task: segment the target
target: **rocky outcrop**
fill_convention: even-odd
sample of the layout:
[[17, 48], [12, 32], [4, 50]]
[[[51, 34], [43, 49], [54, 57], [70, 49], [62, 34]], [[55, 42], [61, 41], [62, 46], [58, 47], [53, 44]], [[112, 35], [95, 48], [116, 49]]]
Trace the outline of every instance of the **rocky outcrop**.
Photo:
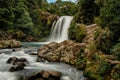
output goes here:
[[10, 68], [10, 70], [11, 72], [16, 71], [18, 71], [23, 70], [26, 65], [29, 64], [28, 60], [26, 58], [22, 58], [12, 57], [8, 59], [6, 63], [14, 65]]
[[1, 40], [0, 43], [0, 48], [13, 48], [20, 47], [21, 46], [21, 42], [19, 41], [17, 41], [13, 39], [14, 40]]
[[104, 53], [98, 49], [96, 47], [95, 38], [95, 34], [97, 30], [100, 27], [95, 24], [91, 24], [93, 25], [86, 26], [86, 33], [87, 33], [85, 38], [83, 39], [83, 43], [86, 43], [86, 48], [84, 50], [79, 56], [78, 66], [79, 68], [84, 70], [84, 76], [88, 78], [90, 78], [90, 80], [120, 80], [120, 61], [117, 61], [113, 55], [108, 54]]
[[42, 70], [43, 71], [36, 72], [29, 76], [28, 77], [26, 80], [60, 80], [61, 74], [62, 76], [61, 72], [49, 70], [50, 71], [46, 71]]
[[49, 61], [56, 62], [64, 62], [70, 64], [74, 64], [75, 65], [78, 59], [78, 55], [80, 54], [80, 50], [85, 48], [86, 46], [86, 44], [84, 43], [77, 43], [73, 41], [67, 40], [60, 43], [54, 42], [52, 42], [50, 43], [45, 45], [41, 48], [38, 49], [38, 56], [39, 60], [41, 58], [43, 58]]

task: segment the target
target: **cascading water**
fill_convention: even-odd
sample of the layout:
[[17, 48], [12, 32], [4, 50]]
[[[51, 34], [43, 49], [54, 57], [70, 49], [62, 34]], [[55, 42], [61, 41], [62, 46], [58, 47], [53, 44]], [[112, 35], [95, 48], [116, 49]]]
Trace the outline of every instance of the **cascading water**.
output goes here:
[[[85, 80], [82, 72], [66, 64], [60, 63], [44, 63], [36, 62], [36, 58], [35, 56], [31, 56], [26, 52], [32, 51], [30, 52], [35, 51], [33, 48], [29, 49], [27, 48], [25, 49], [26, 48], [22, 49], [19, 51], [14, 51], [13, 53], [11, 49], [6, 49], [0, 50], [0, 54], [1, 52], [0, 57], [0, 80], [21, 80], [21, 79], [21, 77], [22, 75], [23, 77], [24, 75], [24, 79], [22, 79], [23, 80], [25, 80], [25, 76], [26, 77], [27, 75], [31, 75], [34, 72], [42, 70], [53, 70], [60, 71], [62, 74], [61, 80]], [[13, 65], [7, 64], [6, 63], [7, 59], [11, 57], [14, 57], [12, 56], [17, 56], [15, 57], [21, 58], [23, 57], [27, 59], [30, 63], [30, 64], [26, 66], [24, 70], [13, 72], [9, 72], [9, 68]]]
[[[20, 48], [19, 51], [14, 51], [13, 53], [12, 49], [0, 49], [0, 80], [21, 80], [21, 76], [26, 76], [32, 74], [32, 73], [40, 70], [55, 70], [55, 71], [58, 71], [62, 73], [62, 77], [61, 77], [61, 80], [85, 80], [85, 78], [84, 78], [83, 73], [80, 71], [70, 66], [71, 65], [63, 64], [63, 63], [40, 63], [40, 62], [36, 62], [36, 58], [37, 58], [37, 56], [34, 56], [35, 57], [31, 56], [28, 53], [32, 53], [33, 52], [34, 53], [34, 51], [37, 51], [37, 48], [40, 47], [42, 45], [47, 43], [40, 43], [40, 42], [36, 43], [35, 42], [33, 43], [32, 42], [23, 43], [23, 45], [25, 47], [27, 45], [27, 46], [32, 46], [28, 48]], [[52, 27], [51, 35], [50, 34], [49, 41], [47, 42], [56, 41], [56, 42], [60, 42], [68, 39], [67, 31], [69, 27], [72, 19], [73, 17], [70, 16], [63, 16], [59, 18], [58, 21], [56, 23], [54, 22], [53, 26]], [[10, 64], [6, 64], [6, 62], [10, 57], [14, 57], [14, 56], [19, 58], [23, 58], [23, 57], [26, 58], [31, 63], [27, 65], [24, 70], [21, 70], [21, 71], [16, 71], [16, 72], [9, 72], [10, 67], [13, 65], [10, 65]], [[24, 79], [22, 79], [22, 80], [26, 80], [26, 78], [24, 77]], [[35, 46], [33, 47], [33, 46]], [[36, 52], [35, 52], [36, 53]]]
[[68, 34], [67, 34], [69, 26], [70, 26], [71, 20], [74, 18], [71, 16], [63, 16], [59, 18], [56, 23], [54, 22], [52, 26], [51, 33], [48, 41], [53, 42], [53, 41], [58, 42], [60, 42], [68, 39]]

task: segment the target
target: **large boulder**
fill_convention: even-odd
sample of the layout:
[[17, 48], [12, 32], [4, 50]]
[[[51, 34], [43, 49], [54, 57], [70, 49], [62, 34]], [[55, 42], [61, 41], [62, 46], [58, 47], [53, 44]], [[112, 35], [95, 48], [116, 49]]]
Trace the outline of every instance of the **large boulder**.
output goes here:
[[26, 77], [26, 80], [60, 80], [62, 73], [58, 71], [48, 70], [47, 71], [43, 70], [41, 71], [39, 71], [31, 74], [30, 76]]
[[15, 64], [16, 61], [17, 63], [19, 59], [16, 57], [10, 57], [7, 61], [6, 63]]
[[73, 41], [68, 40], [61, 42], [62, 43], [52, 42], [50, 43], [45, 45], [41, 48], [38, 49], [38, 56], [39, 60], [41, 58], [43, 58], [49, 61], [56, 62], [64, 62], [70, 64], [76, 64], [78, 58], [79, 52], [80, 54], [80, 49], [82, 49], [86, 47], [86, 44], [84, 43], [77, 43]]
[[28, 60], [25, 58], [20, 58], [14, 57], [10, 57], [6, 62], [6, 63], [14, 65], [12, 66], [11, 66], [9, 71], [13, 72], [14, 71], [18, 71], [23, 70], [26, 65], [29, 64]]
[[14, 71], [19, 71], [24, 69], [24, 65], [25, 66], [27, 65], [23, 62], [16, 62], [10, 69], [9, 71], [13, 72]]
[[0, 43], [0, 48], [14, 48], [21, 47], [21, 42], [17, 41], [13, 39], [11, 40], [1, 40]]

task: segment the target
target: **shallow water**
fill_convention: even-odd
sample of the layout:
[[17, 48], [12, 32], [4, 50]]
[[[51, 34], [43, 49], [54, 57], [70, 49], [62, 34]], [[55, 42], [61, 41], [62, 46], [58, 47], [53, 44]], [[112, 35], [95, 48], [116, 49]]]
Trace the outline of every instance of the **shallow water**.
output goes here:
[[[40, 62], [36, 62], [36, 58], [37, 58], [36, 56], [32, 56], [28, 54], [28, 53], [32, 52], [30, 53], [34, 52], [32, 53], [36, 52], [36, 51], [38, 47], [33, 47], [25, 48], [25, 45], [24, 48], [22, 48], [16, 49], [19, 51], [12, 51], [12, 49], [0, 49], [0, 80], [20, 80], [18, 79], [22, 76], [27, 76], [34, 72], [41, 70], [54, 70], [62, 72], [62, 75], [61, 80], [85, 80], [85, 77], [84, 79], [82, 71], [77, 70], [74, 68], [66, 64], [62, 63], [50, 63], [46, 62], [42, 63]], [[24, 70], [13, 72], [9, 72], [9, 68], [13, 65], [9, 64], [6, 64], [6, 62], [10, 57], [14, 57], [13, 56], [20, 58], [24, 58], [23, 57], [27, 59], [30, 63], [30, 64], [26, 66]], [[41, 46], [40, 44], [39, 46]]]

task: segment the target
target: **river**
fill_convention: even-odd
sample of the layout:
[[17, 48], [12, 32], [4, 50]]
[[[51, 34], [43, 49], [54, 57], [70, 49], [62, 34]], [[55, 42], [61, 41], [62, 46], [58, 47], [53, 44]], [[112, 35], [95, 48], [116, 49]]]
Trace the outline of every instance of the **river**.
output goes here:
[[[53, 70], [60, 71], [62, 74], [61, 80], [85, 80], [85, 78], [83, 76], [83, 72], [78, 70], [77, 70], [69, 65], [62, 63], [58, 63], [42, 62], [36, 62], [37, 57], [35, 56], [29, 55], [29, 53], [36, 53], [38, 48], [39, 47], [40, 47], [46, 43], [38, 42], [26, 42], [22, 43], [23, 47], [21, 48], [17, 48], [16, 50], [18, 51], [14, 51], [11, 49], [0, 49], [0, 80], [21, 80], [21, 76], [24, 76], [23, 80], [24, 80], [27, 78], [25, 77], [33, 73], [34, 72], [41, 70]], [[11, 57], [25, 58], [31, 63], [27, 65], [24, 70], [13, 72], [9, 72], [10, 67], [12, 66], [11, 64], [7, 64], [6, 61]]]

